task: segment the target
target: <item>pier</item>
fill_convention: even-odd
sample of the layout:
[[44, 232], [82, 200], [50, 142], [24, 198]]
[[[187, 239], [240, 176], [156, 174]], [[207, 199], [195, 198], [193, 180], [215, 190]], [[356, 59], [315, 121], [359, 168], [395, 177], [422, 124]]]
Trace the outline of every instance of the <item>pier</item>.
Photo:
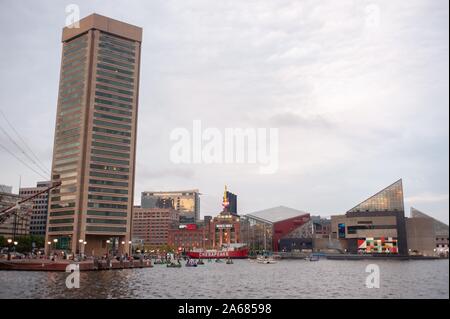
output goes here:
[[150, 260], [116, 261], [118, 260], [91, 260], [76, 262], [68, 260], [63, 260], [53, 261], [46, 259], [16, 259], [18, 260], [0, 261], [0, 270], [25, 271], [66, 271], [66, 267], [71, 264], [79, 265], [79, 271], [117, 270], [115, 269], [143, 268], [149, 268], [153, 266]]

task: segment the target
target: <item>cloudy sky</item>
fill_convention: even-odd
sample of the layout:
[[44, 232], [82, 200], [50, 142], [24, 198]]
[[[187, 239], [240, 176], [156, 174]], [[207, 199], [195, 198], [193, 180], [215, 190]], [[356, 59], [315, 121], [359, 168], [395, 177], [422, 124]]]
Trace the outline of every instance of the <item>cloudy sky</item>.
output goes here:
[[[324, 216], [342, 213], [382, 188], [403, 177], [407, 211], [413, 206], [448, 223], [449, 215], [449, 3], [445, 0], [378, 1], [358, 0], [336, 0], [211, 1], [207, 0], [153, 1], [34, 1], [0, 0], [0, 33], [3, 45], [0, 51], [0, 108], [48, 169], [51, 163], [61, 52], [61, 30], [66, 20], [65, 7], [72, 3], [78, 4], [83, 17], [94, 12], [140, 26], [144, 28], [139, 109], [136, 190], [135, 203], [139, 203], [140, 191], [200, 188], [202, 215], [218, 213], [224, 184], [237, 194], [239, 210], [242, 214], [279, 205], [284, 205]], [[170, 161], [170, 132], [177, 127], [192, 130], [193, 120], [201, 120], [203, 128], [279, 128], [279, 170], [274, 174], [262, 175], [255, 164], [175, 164]], [[12, 185], [17, 190], [20, 175], [23, 185], [31, 186], [42, 178], [0, 148], [0, 184]], [[0, 144], [15, 152], [18, 157], [26, 160], [0, 129]], [[15, 136], [1, 115], [0, 126]]]

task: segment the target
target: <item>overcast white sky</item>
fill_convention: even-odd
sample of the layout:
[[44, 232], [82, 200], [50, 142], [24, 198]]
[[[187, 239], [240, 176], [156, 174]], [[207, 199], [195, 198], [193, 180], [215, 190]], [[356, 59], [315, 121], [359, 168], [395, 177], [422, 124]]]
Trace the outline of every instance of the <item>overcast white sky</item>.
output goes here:
[[[139, 203], [140, 191], [199, 188], [202, 193], [202, 215], [219, 213], [224, 183], [238, 195], [238, 207], [241, 214], [280, 205], [284, 205], [324, 216], [343, 213], [377, 191], [403, 177], [407, 211], [411, 205], [448, 223], [449, 215], [449, 4], [447, 0], [373, 1], [364, 0], [228, 1], [187, 0], [173, 1], [34, 1], [0, 0], [0, 32], [2, 43], [0, 54], [0, 107], [48, 168], [51, 163], [61, 50], [61, 30], [65, 22], [65, 6], [71, 3], [79, 4], [82, 18], [94, 12], [140, 26], [144, 29], [140, 91], [135, 204]], [[170, 132], [177, 127], [191, 128], [195, 119], [201, 120], [204, 127], [226, 128], [277, 127], [280, 133], [280, 170], [274, 175], [259, 175], [257, 165], [175, 165], [169, 160]], [[0, 184], [12, 185], [17, 190], [20, 174], [23, 185], [32, 186], [41, 178], [0, 148]], [[6, 136], [0, 130], [0, 144], [14, 149]], [[8, 127], [0, 116], [0, 126]]]

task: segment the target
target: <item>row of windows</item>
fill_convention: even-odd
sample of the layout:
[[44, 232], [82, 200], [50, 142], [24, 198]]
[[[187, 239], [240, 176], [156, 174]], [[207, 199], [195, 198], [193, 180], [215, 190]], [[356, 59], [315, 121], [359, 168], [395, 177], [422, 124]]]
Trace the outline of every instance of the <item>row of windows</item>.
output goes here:
[[101, 48], [98, 52], [101, 56], [102, 55], [125, 61], [133, 63], [135, 62], [135, 59], [130, 57], [131, 56], [126, 55], [116, 52], [110, 50], [105, 48]]
[[133, 78], [122, 75], [105, 70], [97, 70], [97, 74], [99, 75], [108, 77], [123, 81], [131, 83], [134, 83], [134, 79]]
[[57, 145], [56, 148], [56, 152], [60, 151], [64, 149], [76, 147], [80, 146], [80, 142], [74, 142], [76, 143], [72, 143]]
[[70, 210], [66, 211], [52, 212], [51, 211], [50, 216], [55, 216], [55, 217], [59, 216], [63, 216], [74, 215], [74, 210]]
[[71, 108], [80, 107], [81, 105], [81, 98], [77, 98], [69, 102], [62, 102], [60, 103], [61, 107], [61, 110], [65, 110], [67, 111], [73, 109]]
[[49, 227], [49, 232], [53, 232], [66, 231], [73, 231], [73, 226], [65, 226], [63, 227]]
[[88, 207], [93, 208], [99, 208], [116, 209], [127, 209], [128, 206], [127, 205], [115, 204], [99, 203], [95, 203], [89, 202], [88, 205]]
[[85, 56], [82, 57], [77, 59], [67, 59], [64, 63], [62, 67], [64, 69], [78, 65], [80, 63], [85, 64], [86, 62], [87, 57]]
[[104, 143], [96, 142], [92, 142], [92, 145], [97, 147], [108, 148], [116, 150], [130, 151], [130, 147], [128, 146], [123, 146], [115, 145]]
[[127, 175], [119, 175], [104, 173], [96, 172], [92, 172], [91, 170], [90, 175], [90, 176], [94, 177], [98, 177], [114, 179], [119, 179], [126, 180], [130, 177]]
[[116, 38], [102, 33], [100, 37], [101, 42], [102, 41], [105, 41], [119, 45], [129, 49], [134, 50], [135, 46], [134, 42], [132, 42], [128, 40]]
[[61, 79], [61, 85], [66, 85], [69, 81], [73, 81], [80, 80], [84, 77], [84, 73], [76, 73], [71, 75], [65, 76], [65, 77]]
[[75, 84], [69, 86], [65, 86], [60, 88], [60, 95], [62, 96], [66, 96], [69, 94], [80, 90], [83, 89], [84, 85], [85, 84], [81, 81], [75, 81]]
[[79, 37], [74, 39], [69, 42], [66, 42], [64, 47], [70, 49], [74, 47], [83, 43], [86, 43], [87, 39], [87, 36], [81, 36]]
[[93, 134], [93, 139], [96, 140], [101, 140], [114, 142], [119, 143], [130, 144], [130, 140], [126, 139], [118, 138], [114, 137], [106, 136], [95, 134]]
[[118, 172], [129, 172], [129, 168], [113, 166], [103, 165], [96, 164], [92, 164], [91, 163], [90, 168], [100, 170], [104, 170]]
[[127, 50], [118, 48], [112, 44], [104, 42], [99, 43], [99, 45], [100, 49], [105, 49], [116, 52], [121, 53], [124, 55], [127, 55], [131, 57], [134, 57], [134, 52]]
[[110, 196], [92, 195], [91, 194], [87, 196], [89, 197], [87, 198], [94, 200], [114, 201], [126, 202], [128, 202], [128, 198], [126, 197], [116, 197]]
[[80, 132], [80, 128], [79, 127], [77, 128], [70, 129], [68, 130], [64, 130], [60, 132], [58, 132], [59, 136], [65, 136], [79, 133]]
[[85, 51], [84, 49], [87, 47], [87, 43], [83, 43], [79, 45], [72, 48], [67, 49], [67, 45], [64, 49], [64, 54], [63, 52], [64, 58], [68, 58], [74, 55], [74, 54], [78, 54], [81, 50], [82, 51], [86, 52]]
[[69, 202], [67, 203], [53, 204], [51, 205], [51, 209], [55, 209], [71, 207], [75, 207], [75, 203], [73, 202]]
[[97, 67], [101, 69], [108, 70], [118, 73], [124, 74], [126, 75], [133, 76], [134, 72], [121, 69], [117, 67], [112, 66], [100, 63], [99, 64], [98, 62]]
[[133, 92], [126, 90], [116, 88], [103, 85], [99, 84], [97, 84], [96, 87], [98, 89], [104, 90], [117, 93], [126, 95], [133, 96]]
[[77, 86], [81, 84], [83, 87], [84, 85], [84, 80], [81, 76], [80, 78], [74, 80], [68, 81], [65, 82], [63, 86], [63, 84], [60, 85], [60, 90], [62, 90], [69, 87], [73, 86]]
[[91, 226], [87, 226], [86, 229], [87, 231], [104, 232], [117, 232], [122, 233], [126, 232], [126, 228], [122, 227], [105, 227]]
[[95, 187], [89, 187], [89, 192], [106, 193], [124, 194], [128, 194], [128, 190], [118, 189], [103, 188]]
[[123, 129], [131, 130], [131, 126], [129, 125], [113, 123], [100, 120], [96, 120], [94, 119], [93, 123], [97, 125], [106, 126]]
[[131, 98], [122, 97], [117, 95], [106, 93], [98, 91], [95, 92], [96, 96], [106, 97], [107, 98], [114, 99], [118, 100], [132, 103], [133, 99]]
[[97, 127], [95, 127], [94, 126], [93, 131], [105, 133], [114, 135], [118, 135], [130, 137], [131, 135], [131, 133], [130, 132], [126, 132], [109, 129]]
[[49, 220], [49, 224], [67, 224], [75, 222], [73, 218], [67, 218], [65, 219], [51, 219]]
[[103, 219], [87, 218], [86, 221], [87, 223], [91, 223], [96, 224], [94, 223], [101, 224], [123, 224], [121, 225], [127, 224], [127, 220], [119, 219], [121, 220], [107, 219]]
[[57, 166], [61, 164], [66, 164], [74, 162], [75, 162], [79, 159], [76, 157], [71, 157], [73, 158], [69, 158], [57, 160], [55, 162], [55, 166]]
[[119, 82], [102, 78], [101, 77], [97, 77], [97, 81], [100, 82], [117, 86], [120, 86], [125, 88], [132, 89], [134, 88], [134, 85], [126, 83]]
[[104, 114], [95, 112], [94, 115], [95, 117], [105, 119], [122, 122], [131, 123], [131, 119], [129, 118], [124, 117], [120, 117]]
[[108, 105], [122, 108], [130, 110], [132, 109], [132, 105], [116, 102], [114, 101], [106, 100], [99, 98], [96, 97], [95, 100], [96, 103]]
[[122, 182], [110, 181], [100, 180], [90, 179], [89, 182], [90, 184], [97, 185], [104, 185], [113, 186], [124, 187], [128, 187], [128, 183], [126, 182]]
[[56, 158], [61, 158], [68, 155], [78, 154], [79, 152], [78, 148], [73, 150], [66, 151], [64, 152], [60, 152], [56, 153]]
[[90, 159], [94, 162], [98, 162], [114, 164], [125, 165], [130, 165], [130, 163], [129, 161], [115, 160], [117, 159], [107, 158], [94, 156]]
[[100, 61], [111, 64], [120, 66], [126, 68], [130, 70], [133, 70], [134, 68], [135, 67], [131, 64], [121, 62], [117, 61], [101, 56], [97, 59]]
[[87, 213], [87, 215], [99, 216], [103, 216], [120, 217], [125, 217], [128, 215], [127, 212], [116, 212], [104, 211], [100, 211], [88, 210]]
[[[130, 155], [116, 152], [100, 150], [98, 149], [93, 149], [92, 152], [93, 154], [102, 155], [114, 156], [115, 157], [129, 158]], [[111, 162], [114, 163], [126, 165], [129, 165], [127, 160], [127, 163], [117, 162]], [[114, 159], [109, 159], [107, 160], [111, 161]]]
[[132, 115], [132, 113], [128, 111], [119, 110], [112, 108], [96, 105], [95, 106], [95, 110], [107, 112], [123, 115], [130, 116]]

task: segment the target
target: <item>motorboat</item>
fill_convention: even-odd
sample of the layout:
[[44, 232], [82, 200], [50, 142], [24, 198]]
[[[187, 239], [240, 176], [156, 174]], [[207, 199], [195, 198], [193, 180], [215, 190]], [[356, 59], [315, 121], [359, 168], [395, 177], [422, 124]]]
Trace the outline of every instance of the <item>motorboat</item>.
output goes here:
[[197, 267], [197, 263], [193, 260], [189, 259], [186, 263], [186, 265], [184, 266], [189, 267]]
[[228, 259], [226, 262], [226, 264], [233, 264], [234, 263], [232, 259]]
[[171, 268], [180, 268], [182, 267], [181, 263], [177, 263], [171, 262], [167, 264], [166, 267]]
[[273, 258], [268, 256], [261, 256], [259, 257], [258, 257], [256, 261], [258, 262], [256, 263], [265, 264], [274, 264], [278, 262]]
[[319, 261], [320, 257], [316, 255], [311, 255], [305, 258], [305, 259], [312, 262], [313, 261]]

